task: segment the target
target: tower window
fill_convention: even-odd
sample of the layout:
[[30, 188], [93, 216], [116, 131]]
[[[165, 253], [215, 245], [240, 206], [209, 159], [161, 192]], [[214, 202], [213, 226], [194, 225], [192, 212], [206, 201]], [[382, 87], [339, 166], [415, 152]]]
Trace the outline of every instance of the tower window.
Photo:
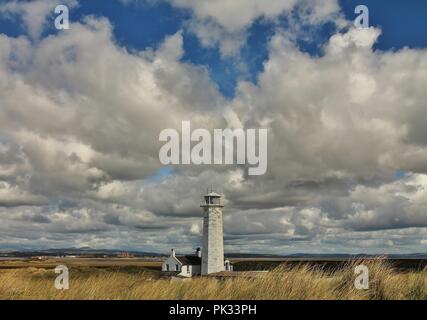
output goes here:
[[220, 197], [212, 196], [205, 196], [205, 204], [209, 205], [213, 204], [216, 205], [220, 205], [221, 203]]
[[176, 264], [176, 271], [179, 271], [179, 266], [180, 265]]

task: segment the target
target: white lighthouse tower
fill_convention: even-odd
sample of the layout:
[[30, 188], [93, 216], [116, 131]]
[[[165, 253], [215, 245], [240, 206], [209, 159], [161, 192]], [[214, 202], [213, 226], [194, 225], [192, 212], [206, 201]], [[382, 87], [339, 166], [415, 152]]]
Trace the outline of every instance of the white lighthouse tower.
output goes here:
[[224, 263], [223, 234], [223, 228], [222, 209], [223, 207], [221, 199], [221, 195], [212, 191], [205, 195], [203, 203], [201, 206], [204, 212], [203, 231], [202, 263], [201, 270], [202, 275], [223, 271], [225, 270]]

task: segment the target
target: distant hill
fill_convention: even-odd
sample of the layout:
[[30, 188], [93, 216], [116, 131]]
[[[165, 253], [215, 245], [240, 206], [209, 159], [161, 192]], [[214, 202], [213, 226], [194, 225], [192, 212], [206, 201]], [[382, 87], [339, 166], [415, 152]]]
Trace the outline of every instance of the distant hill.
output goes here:
[[66, 248], [48, 249], [32, 250], [0, 251], [0, 257], [23, 257], [46, 256], [76, 256], [103, 257], [111, 257], [116, 256], [124, 252], [126, 252], [136, 257], [156, 257], [163, 256], [162, 254], [151, 252], [144, 252], [136, 251], [120, 250], [98, 249], [93, 249], [89, 247], [82, 247], [80, 248]]
[[[128, 253], [135, 257], [163, 257], [168, 255], [154, 252], [135, 251], [111, 249], [95, 249], [88, 247], [84, 247], [76, 248], [73, 247], [69, 248], [59, 248], [34, 250], [30, 249], [14, 250], [0, 250], [0, 257], [14, 257], [57, 256], [68, 256], [91, 257], [115, 257], [124, 252]], [[320, 260], [337, 259], [354, 259], [373, 258], [381, 256], [393, 259], [427, 259], [427, 253], [399, 254], [384, 254], [380, 255], [360, 254], [314, 254], [298, 253], [285, 255], [263, 254], [239, 253], [228, 253], [224, 255], [227, 258], [237, 258], [248, 259], [253, 258], [258, 260], [263, 258], [267, 259], [283, 259], [287, 258], [300, 259], [316, 259]]]
[[298, 253], [286, 255], [260, 254], [236, 253], [229, 253], [224, 255], [229, 258], [250, 258], [263, 259], [261, 258], [272, 259], [290, 258], [301, 259], [321, 259], [319, 260], [328, 259], [358, 259], [382, 257], [386, 257], [392, 259], [427, 259], [427, 253], [398, 254], [375, 254], [377, 255], [369, 254], [330, 254], [314, 254]]

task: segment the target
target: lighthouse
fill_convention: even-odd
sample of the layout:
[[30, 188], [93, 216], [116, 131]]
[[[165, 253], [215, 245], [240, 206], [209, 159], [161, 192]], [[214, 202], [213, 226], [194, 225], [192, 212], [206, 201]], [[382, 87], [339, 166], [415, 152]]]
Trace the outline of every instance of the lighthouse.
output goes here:
[[220, 194], [219, 194], [212, 191], [205, 195], [201, 206], [203, 209], [204, 218], [203, 223], [202, 259], [201, 274], [206, 275], [212, 273], [220, 272], [225, 270], [224, 261], [223, 236], [223, 228], [222, 209], [223, 207]]

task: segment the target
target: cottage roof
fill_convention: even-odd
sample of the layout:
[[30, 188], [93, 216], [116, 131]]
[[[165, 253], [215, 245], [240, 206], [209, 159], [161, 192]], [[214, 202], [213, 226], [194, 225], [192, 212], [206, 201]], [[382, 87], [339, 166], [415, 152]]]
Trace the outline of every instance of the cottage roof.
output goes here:
[[184, 265], [201, 265], [201, 258], [197, 256], [193, 255], [188, 255], [184, 256], [176, 256], [177, 259]]

